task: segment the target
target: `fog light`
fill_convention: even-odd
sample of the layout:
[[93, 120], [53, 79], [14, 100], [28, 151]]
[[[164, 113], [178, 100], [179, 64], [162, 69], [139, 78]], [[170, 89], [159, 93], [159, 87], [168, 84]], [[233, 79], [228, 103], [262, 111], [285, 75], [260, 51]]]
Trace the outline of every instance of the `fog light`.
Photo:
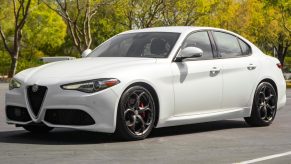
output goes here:
[[15, 108], [14, 111], [14, 115], [17, 117], [21, 117], [22, 113], [21, 114], [21, 109], [17, 108]]

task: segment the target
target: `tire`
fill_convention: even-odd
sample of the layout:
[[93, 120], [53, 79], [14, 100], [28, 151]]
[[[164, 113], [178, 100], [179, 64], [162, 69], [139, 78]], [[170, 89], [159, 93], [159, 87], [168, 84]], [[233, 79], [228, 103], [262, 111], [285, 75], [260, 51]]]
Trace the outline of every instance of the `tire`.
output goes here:
[[116, 134], [123, 139], [128, 140], [141, 140], [146, 138], [150, 133], [154, 126], [155, 121], [156, 117], [156, 111], [155, 106], [154, 99], [151, 93], [145, 87], [137, 85], [138, 86], [133, 86], [128, 88], [122, 95], [119, 102], [117, 117]]
[[25, 128], [24, 129], [32, 133], [36, 134], [40, 134], [47, 133], [54, 129], [54, 128], [46, 126], [47, 125], [26, 125], [21, 127]]
[[277, 109], [277, 95], [276, 91], [272, 85], [267, 82], [263, 82], [258, 85], [258, 86], [255, 93], [252, 108], [251, 116], [249, 117], [244, 118], [247, 123], [251, 126], [269, 126], [274, 120], [276, 115]]

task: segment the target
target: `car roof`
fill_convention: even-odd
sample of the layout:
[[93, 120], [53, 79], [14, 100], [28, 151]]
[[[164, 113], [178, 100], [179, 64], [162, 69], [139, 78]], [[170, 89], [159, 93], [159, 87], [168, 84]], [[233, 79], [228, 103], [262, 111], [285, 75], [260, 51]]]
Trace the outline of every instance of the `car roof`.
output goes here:
[[183, 33], [187, 33], [198, 30], [218, 30], [220, 31], [231, 32], [229, 31], [217, 28], [210, 27], [206, 27], [190, 26], [165, 26], [163, 27], [156, 27], [140, 29], [126, 31], [120, 34], [130, 33], [145, 32], [168, 32]]

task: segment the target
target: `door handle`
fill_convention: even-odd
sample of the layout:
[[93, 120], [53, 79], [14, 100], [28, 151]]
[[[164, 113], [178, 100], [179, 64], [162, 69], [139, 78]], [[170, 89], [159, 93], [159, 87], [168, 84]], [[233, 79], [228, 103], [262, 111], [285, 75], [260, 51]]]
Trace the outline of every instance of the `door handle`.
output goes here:
[[247, 67], [248, 70], [252, 70], [256, 69], [256, 66], [252, 64], [249, 64]]
[[215, 67], [213, 67], [210, 71], [210, 76], [213, 77], [220, 73], [220, 70], [222, 69]]

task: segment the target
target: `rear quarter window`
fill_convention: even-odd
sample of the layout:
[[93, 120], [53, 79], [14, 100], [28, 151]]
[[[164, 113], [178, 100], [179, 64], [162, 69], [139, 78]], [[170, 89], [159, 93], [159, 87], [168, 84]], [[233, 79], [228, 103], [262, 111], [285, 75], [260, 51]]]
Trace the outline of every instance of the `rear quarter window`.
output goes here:
[[249, 45], [240, 39], [238, 39], [239, 41], [240, 47], [241, 45], [242, 55], [250, 55], [251, 53], [251, 49]]

